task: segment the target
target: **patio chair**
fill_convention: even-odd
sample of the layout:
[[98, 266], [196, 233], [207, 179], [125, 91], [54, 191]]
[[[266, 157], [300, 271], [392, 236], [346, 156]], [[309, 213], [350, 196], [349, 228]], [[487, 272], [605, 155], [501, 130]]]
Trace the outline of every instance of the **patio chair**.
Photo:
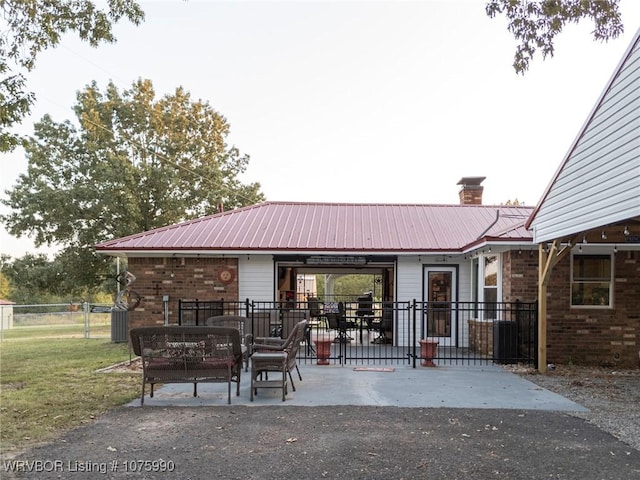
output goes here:
[[[277, 309], [269, 309], [267, 310], [254, 310], [251, 315], [247, 318], [245, 326], [247, 337], [249, 344], [249, 350], [248, 354], [250, 357], [253, 353], [253, 344], [257, 342], [260, 343], [264, 343], [263, 339], [274, 337], [272, 330], [280, 325], [280, 311]], [[280, 341], [280, 337], [276, 337]]]
[[382, 313], [382, 317], [378, 325], [377, 324], [378, 336], [371, 343], [383, 344], [392, 343], [392, 338], [387, 336], [387, 332], [393, 332], [393, 304], [390, 302], [383, 302]]
[[282, 313], [282, 325], [281, 338], [286, 339], [294, 329], [296, 324], [303, 320], [309, 320], [309, 310], [296, 309], [294, 310], [284, 310]]
[[317, 297], [307, 297], [307, 305], [309, 312], [309, 320], [312, 321], [320, 322], [324, 319], [323, 312], [323, 305]]
[[[296, 391], [291, 372], [294, 367], [298, 374], [299, 380], [302, 381], [302, 377], [297, 364], [297, 357], [300, 345], [305, 338], [306, 333], [307, 321], [303, 320], [296, 324], [287, 339], [281, 340], [278, 344], [272, 337], [268, 339], [268, 343], [254, 343], [253, 348], [254, 353], [268, 353], [287, 352], [285, 370], [289, 377], [293, 391]], [[252, 385], [256, 376], [263, 372], [254, 372], [252, 364]], [[270, 370], [264, 370], [265, 373]]]
[[357, 298], [358, 307], [355, 313], [358, 320], [357, 322], [359, 326], [360, 336], [360, 343], [363, 343], [363, 329], [366, 329], [368, 333], [372, 328], [375, 314], [373, 306], [373, 295], [371, 291]]
[[303, 309], [296, 309], [294, 310], [286, 310], [282, 312], [282, 327], [281, 338], [287, 338], [294, 328], [296, 324], [303, 320], [307, 320], [307, 325], [304, 342], [306, 343], [308, 356], [314, 348], [311, 345], [311, 338], [310, 334], [311, 324], [310, 320], [311, 318], [311, 314], [309, 310]]
[[358, 307], [356, 311], [356, 317], [374, 317], [373, 301], [373, 297], [371, 292], [357, 298], [358, 303]]
[[340, 342], [347, 343], [354, 339], [347, 335], [347, 329], [356, 329], [358, 326], [355, 322], [347, 320], [345, 313], [344, 302], [338, 302], [338, 312], [325, 313], [327, 320], [329, 330], [337, 330], [339, 334], [335, 337], [334, 342]]
[[250, 345], [251, 341], [249, 334], [245, 333], [247, 318], [245, 317], [233, 315], [219, 315], [208, 317], [205, 322], [205, 326], [213, 326], [230, 327], [238, 329], [240, 333], [243, 361], [246, 373], [248, 370]]
[[327, 325], [326, 318], [323, 314], [322, 308], [323, 310], [322, 304], [318, 298], [307, 296], [308, 319], [307, 331], [306, 333], [307, 355], [315, 354], [316, 352], [311, 340], [311, 332], [313, 328], [327, 330]]

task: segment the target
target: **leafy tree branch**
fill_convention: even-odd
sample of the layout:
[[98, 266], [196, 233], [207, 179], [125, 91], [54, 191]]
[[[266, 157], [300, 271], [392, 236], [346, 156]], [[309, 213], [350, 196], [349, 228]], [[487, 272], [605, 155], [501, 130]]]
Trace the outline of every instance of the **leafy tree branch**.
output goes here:
[[34, 136], [24, 143], [29, 169], [23, 174], [2, 202], [12, 210], [1, 218], [10, 234], [17, 236], [31, 235], [37, 245], [58, 244], [64, 247], [60, 256], [77, 285], [98, 286], [107, 269], [107, 259], [92, 252], [96, 243], [215, 213], [219, 204], [231, 209], [256, 203], [265, 199], [258, 183], [244, 184], [237, 177], [247, 169], [249, 157], [225, 142], [230, 130], [226, 119], [205, 102], [192, 100], [188, 92], [181, 87], [157, 100], [150, 80], [137, 80], [130, 89], [121, 91], [111, 82], [103, 92], [94, 83], [78, 93], [74, 109], [77, 119], [75, 124], [69, 121], [58, 123], [46, 114], [34, 127]]
[[112, 31], [112, 25], [125, 17], [137, 26], [144, 20], [144, 13], [136, 1], [130, 0], [108, 0], [106, 10], [97, 7], [96, 2], [88, 0], [0, 0], [0, 24], [2, 32], [0, 38], [0, 152], [11, 151], [20, 141], [19, 136], [9, 130], [12, 126], [19, 123], [29, 112], [35, 98], [32, 92], [27, 89], [26, 74], [35, 67], [37, 57], [42, 51], [58, 45], [63, 35], [68, 32], [76, 32], [80, 38], [95, 47], [102, 42], [112, 43], [116, 40]]
[[554, 55], [554, 42], [565, 26], [570, 23], [577, 23], [585, 18], [594, 21], [593, 40], [604, 41], [618, 37], [623, 31], [623, 25], [619, 9], [619, 0], [543, 0], [539, 1], [517, 0], [490, 0], [486, 5], [486, 14], [492, 18], [504, 14], [508, 21], [508, 29], [519, 43], [516, 49], [513, 66], [517, 73], [524, 74], [528, 69], [531, 61], [538, 50], [542, 53], [543, 58]]

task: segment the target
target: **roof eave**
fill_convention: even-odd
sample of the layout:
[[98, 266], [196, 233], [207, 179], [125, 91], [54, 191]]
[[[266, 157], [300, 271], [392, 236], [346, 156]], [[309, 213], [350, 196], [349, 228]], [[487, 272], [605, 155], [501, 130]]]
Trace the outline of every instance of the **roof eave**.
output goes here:
[[549, 194], [552, 187], [567, 163], [581, 138], [590, 124], [598, 109], [601, 105], [606, 95], [611, 88], [615, 80], [619, 75], [623, 65], [625, 64], [639, 40], [640, 40], [640, 27], [629, 45], [595, 104], [571, 145], [567, 153], [548, 184], [542, 196], [524, 225], [526, 229], [530, 230], [532, 225], [539, 210]]

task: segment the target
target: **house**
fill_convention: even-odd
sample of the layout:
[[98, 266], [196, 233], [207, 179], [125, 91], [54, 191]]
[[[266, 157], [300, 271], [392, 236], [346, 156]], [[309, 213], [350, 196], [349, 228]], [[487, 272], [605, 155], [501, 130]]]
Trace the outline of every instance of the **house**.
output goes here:
[[537, 362], [540, 372], [545, 370], [548, 362], [593, 364], [638, 367], [640, 323], [640, 29], [535, 209], [522, 206], [482, 205], [483, 177], [466, 177], [460, 180], [460, 205], [354, 204], [267, 202], [101, 243], [95, 247], [99, 253], [127, 257], [129, 268], [137, 278], [135, 288], [143, 302], [131, 315], [131, 326], [177, 321], [179, 298], [275, 302], [299, 298], [298, 279], [317, 274], [371, 273], [381, 279], [377, 295], [383, 302], [419, 302], [426, 313], [431, 302], [449, 306], [435, 324], [423, 318], [412, 324], [398, 316], [394, 319], [393, 342], [398, 346], [415, 344], [415, 339], [437, 338], [441, 346], [480, 350], [486, 355], [496, 344], [495, 327], [507, 322], [510, 311], [496, 305], [538, 301]]
[[539, 369], [544, 371], [547, 361], [590, 363], [632, 366], [638, 366], [640, 323], [640, 29], [633, 40], [528, 221], [526, 227], [532, 229], [534, 242], [540, 246], [539, 296], [540, 300]]
[[[373, 275], [380, 279], [375, 296], [384, 302], [418, 301], [461, 302], [532, 302], [536, 300], [537, 259], [530, 232], [523, 227], [533, 207], [482, 204], [483, 177], [466, 177], [460, 180], [460, 205], [373, 204], [267, 202], [205, 217], [102, 243], [96, 246], [97, 252], [127, 257], [129, 270], [137, 277], [133, 287], [143, 300], [141, 305], [130, 313], [130, 326], [177, 322], [179, 299], [220, 299], [226, 301], [286, 301], [300, 295], [298, 281], [306, 275], [359, 273]], [[436, 335], [441, 345], [467, 347], [474, 336], [469, 321], [485, 319], [465, 318], [458, 312], [445, 320], [438, 332], [427, 333], [424, 324], [418, 338]], [[394, 329], [394, 342], [399, 345], [411, 344], [410, 326], [397, 320]]]

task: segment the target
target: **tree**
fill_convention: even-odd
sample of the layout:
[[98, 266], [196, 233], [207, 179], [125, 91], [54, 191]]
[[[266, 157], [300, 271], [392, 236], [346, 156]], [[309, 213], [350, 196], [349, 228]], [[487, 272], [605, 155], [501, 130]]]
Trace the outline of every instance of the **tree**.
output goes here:
[[[370, 291], [374, 292], [376, 288], [375, 284], [382, 281], [380, 275], [376, 274], [346, 274], [338, 276], [335, 280], [333, 295], [340, 297], [356, 297]], [[317, 295], [321, 298], [326, 298], [326, 294], [325, 275], [321, 274], [316, 274]], [[382, 291], [375, 292], [378, 297], [381, 295]]]
[[530, 62], [537, 50], [541, 50], [543, 58], [554, 55], [554, 42], [556, 37], [568, 23], [577, 23], [585, 18], [593, 19], [595, 26], [593, 36], [595, 40], [605, 41], [609, 39], [616, 38], [623, 32], [623, 26], [619, 10], [619, 0], [544, 0], [538, 1], [516, 0], [490, 0], [486, 6], [486, 13], [492, 18], [500, 14], [505, 14], [508, 21], [508, 29], [520, 43], [516, 49], [513, 66], [516, 72], [523, 74], [528, 70]]
[[0, 258], [0, 298], [8, 299], [20, 304], [68, 303], [75, 300], [104, 303], [108, 303], [110, 295], [105, 292], [90, 292], [86, 289], [70, 288], [74, 283], [74, 279], [66, 274], [66, 267], [59, 258], [52, 261], [44, 254], [27, 254], [21, 258], [13, 259], [4, 253]]
[[9, 281], [6, 277], [2, 271], [0, 271], [0, 300], [6, 300], [10, 298], [10, 291], [11, 287]]
[[3, 255], [1, 259], [2, 271], [10, 286], [8, 298], [19, 304], [33, 304], [52, 301], [60, 292], [57, 287], [59, 283], [60, 275], [55, 270], [45, 254], [36, 255], [28, 254], [23, 257], [12, 261], [10, 257]]
[[191, 100], [189, 93], [178, 87], [174, 93], [156, 100], [151, 80], [137, 80], [130, 89], [120, 92], [112, 82], [102, 93], [94, 82], [78, 94], [74, 110], [80, 127], [68, 121], [56, 123], [47, 114], [34, 127], [34, 136], [24, 143], [29, 169], [19, 177], [13, 189], [7, 191], [8, 198], [1, 201], [12, 210], [0, 218], [5, 221], [8, 232], [17, 236], [27, 234], [34, 237], [35, 245], [58, 244], [64, 247], [58, 258], [65, 267], [64, 271], [78, 287], [96, 287], [110, 273], [107, 258], [95, 254], [92, 247], [97, 243], [212, 213], [221, 204], [231, 209], [265, 200], [258, 183], [243, 185], [237, 177], [246, 170], [250, 158], [225, 143], [230, 129], [227, 121], [206, 102]]
[[336, 280], [334, 290], [335, 295], [356, 296], [360, 296], [366, 292], [375, 290], [375, 285], [376, 275], [372, 274], [348, 274]]
[[58, 44], [63, 34], [67, 32], [76, 32], [82, 40], [95, 47], [101, 42], [113, 43], [115, 39], [112, 32], [112, 25], [125, 17], [137, 26], [144, 20], [144, 13], [136, 1], [130, 0], [109, 0], [107, 11], [100, 9], [91, 0], [63, 0], [51, 1], [29, 0], [0, 0], [2, 35], [0, 35], [0, 152], [11, 151], [19, 142], [19, 136], [8, 131], [12, 126], [20, 122], [29, 112], [35, 96], [27, 90], [25, 72], [31, 71], [34, 67], [39, 53]]

